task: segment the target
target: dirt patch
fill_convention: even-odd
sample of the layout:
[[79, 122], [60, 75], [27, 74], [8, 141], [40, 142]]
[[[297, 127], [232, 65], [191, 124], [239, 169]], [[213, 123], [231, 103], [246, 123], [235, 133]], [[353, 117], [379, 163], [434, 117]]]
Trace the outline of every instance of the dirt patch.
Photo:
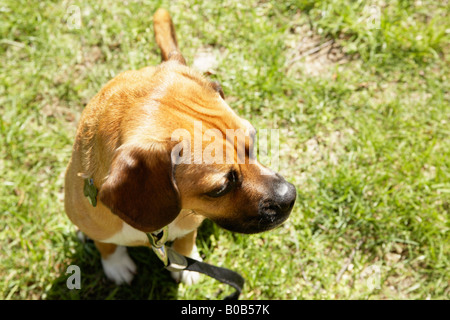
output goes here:
[[[283, 132], [282, 135], [286, 142], [280, 142], [280, 147], [279, 151], [280, 159], [280, 166], [279, 170], [282, 175], [289, 177], [296, 186], [300, 187], [304, 190], [314, 187], [308, 182], [327, 166], [338, 166], [343, 157], [347, 155], [346, 147], [351, 141], [354, 131], [348, 127], [347, 129], [339, 130], [326, 133], [320, 133], [304, 142], [299, 142], [295, 132]], [[297, 150], [294, 152], [291, 150]]]
[[85, 76], [87, 72], [93, 68], [97, 64], [105, 62], [105, 56], [100, 47], [96, 46], [90, 46], [88, 47], [82, 47], [77, 58], [77, 63], [75, 66], [75, 74], [76, 78]]
[[335, 65], [347, 63], [350, 59], [345, 54], [342, 49], [334, 39], [325, 38], [315, 33], [307, 23], [305, 25], [293, 27], [290, 33], [286, 38], [286, 70], [293, 73], [300, 72], [313, 76], [318, 76], [329, 70], [333, 69]]
[[75, 126], [78, 119], [76, 111], [71, 109], [67, 106], [65, 106], [63, 102], [58, 99], [59, 98], [54, 97], [50, 102], [44, 104], [41, 110], [42, 114], [43, 114], [47, 117], [52, 117], [60, 119], [63, 118], [66, 122], [71, 123]]

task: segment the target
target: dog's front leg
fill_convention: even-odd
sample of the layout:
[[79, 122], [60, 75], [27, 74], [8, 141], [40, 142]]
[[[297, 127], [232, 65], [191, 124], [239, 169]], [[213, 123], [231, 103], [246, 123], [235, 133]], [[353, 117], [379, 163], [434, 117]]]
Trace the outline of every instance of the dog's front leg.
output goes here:
[[[179, 253], [183, 255], [199, 261], [202, 261], [197, 248], [195, 244], [197, 234], [197, 230], [195, 230], [181, 238], [177, 238], [174, 242], [172, 248]], [[175, 281], [183, 283], [189, 285], [194, 284], [198, 282], [200, 278], [200, 274], [198, 272], [188, 271], [182, 271], [178, 272], [171, 272], [172, 277]]]
[[118, 285], [126, 283], [130, 284], [135, 274], [137, 269], [135, 264], [129, 256], [126, 247], [108, 243], [103, 243], [98, 241], [94, 241], [95, 244], [101, 255], [101, 260], [104, 271], [107, 278], [113, 281]]

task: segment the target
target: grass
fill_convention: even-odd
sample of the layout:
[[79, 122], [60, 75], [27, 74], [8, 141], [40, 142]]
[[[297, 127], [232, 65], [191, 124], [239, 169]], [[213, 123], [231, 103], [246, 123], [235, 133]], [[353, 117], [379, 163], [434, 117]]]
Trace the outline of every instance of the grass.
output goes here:
[[[341, 0], [241, 1], [130, 1], [125, 4], [106, 1], [6, 1], [0, 5], [0, 171], [0, 299], [219, 299], [230, 291], [208, 277], [191, 287], [175, 284], [147, 248], [132, 248], [129, 253], [137, 263], [139, 272], [131, 286], [117, 287], [105, 280], [97, 252], [92, 243], [79, 243], [63, 208], [63, 175], [71, 152], [77, 121], [84, 106], [103, 84], [121, 71], [160, 63], [159, 53], [154, 42], [151, 15], [160, 6], [170, 9], [175, 23], [181, 49], [190, 64], [199, 49], [212, 48], [220, 62], [211, 77], [220, 81], [230, 105], [258, 128], [285, 129], [280, 137], [281, 173], [297, 186], [298, 198], [290, 219], [282, 227], [266, 233], [248, 236], [229, 233], [206, 221], [201, 228], [197, 245], [205, 261], [239, 271], [246, 279], [242, 299], [449, 299], [450, 126], [449, 63], [450, 24], [448, 3], [437, 1], [345, 1]], [[320, 50], [301, 56], [302, 41], [307, 33], [314, 41], [313, 48], [330, 41], [341, 57], [335, 62]], [[72, 264], [80, 266], [82, 273], [82, 290], [67, 290], [65, 269]], [[74, 13], [68, 9], [72, 5], [79, 7], [82, 20], [80, 29], [68, 28]], [[376, 19], [369, 14], [372, 7], [379, 10]]]

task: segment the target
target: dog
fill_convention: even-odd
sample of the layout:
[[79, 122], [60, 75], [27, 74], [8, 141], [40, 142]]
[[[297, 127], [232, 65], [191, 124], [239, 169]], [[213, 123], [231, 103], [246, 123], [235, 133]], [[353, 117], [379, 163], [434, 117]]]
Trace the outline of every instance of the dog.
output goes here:
[[[282, 224], [289, 216], [296, 198], [296, 189], [281, 176], [259, 163], [253, 155], [256, 130], [248, 121], [238, 116], [225, 102], [223, 90], [218, 82], [212, 82], [198, 72], [189, 68], [179, 49], [171, 17], [166, 9], [158, 9], [153, 16], [155, 39], [161, 51], [162, 62], [158, 66], [123, 72], [111, 80], [95, 95], [82, 112], [78, 126], [72, 154], [65, 176], [65, 210], [69, 218], [83, 234], [92, 239], [100, 253], [105, 276], [117, 284], [131, 283], [137, 268], [127, 253], [126, 246], [150, 246], [146, 234], [168, 226], [168, 241], [172, 241], [172, 248], [180, 254], [201, 260], [195, 244], [197, 229], [206, 217], [227, 230], [242, 233], [255, 233], [270, 230]], [[213, 153], [216, 160], [225, 159], [225, 152], [228, 161], [199, 161], [197, 157], [208, 152], [206, 143], [184, 144], [173, 138], [175, 131], [190, 135], [214, 133], [215, 148]], [[200, 275], [194, 271], [173, 271], [172, 277], [187, 284], [195, 283]], [[229, 129], [245, 131], [245, 141], [235, 146], [235, 138], [228, 139], [225, 134]]]

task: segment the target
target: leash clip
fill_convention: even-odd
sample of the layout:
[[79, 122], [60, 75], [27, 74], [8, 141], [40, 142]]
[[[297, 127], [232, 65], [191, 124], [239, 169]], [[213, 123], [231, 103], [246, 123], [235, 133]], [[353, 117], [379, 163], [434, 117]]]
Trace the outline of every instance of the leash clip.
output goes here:
[[170, 271], [181, 271], [185, 269], [189, 265], [185, 257], [177, 252], [173, 249], [169, 247], [166, 247], [165, 243], [167, 242], [168, 236], [168, 226], [163, 227], [165, 228], [152, 233], [147, 233], [147, 236], [154, 252], [158, 257], [164, 264], [165, 268]]
[[169, 263], [167, 249], [165, 245], [166, 242], [168, 237], [168, 226], [165, 226], [164, 228], [155, 232], [151, 233], [146, 233], [150, 243], [154, 252], [158, 257], [164, 264], [167, 267]]
[[158, 248], [164, 246], [167, 240], [168, 236], [168, 226], [165, 226], [165, 227], [159, 230], [152, 233], [147, 233], [148, 238], [152, 247], [156, 247]]
[[170, 247], [166, 247], [165, 244], [168, 238], [168, 225], [162, 229], [152, 233], [146, 233], [147, 236], [154, 252], [163, 263], [166, 269], [170, 271], [180, 271], [185, 270], [199, 272], [207, 275], [221, 282], [229, 285], [236, 289], [234, 293], [226, 297], [225, 299], [230, 300], [238, 299], [245, 281], [238, 273], [224, 268], [218, 267], [183, 256]]

